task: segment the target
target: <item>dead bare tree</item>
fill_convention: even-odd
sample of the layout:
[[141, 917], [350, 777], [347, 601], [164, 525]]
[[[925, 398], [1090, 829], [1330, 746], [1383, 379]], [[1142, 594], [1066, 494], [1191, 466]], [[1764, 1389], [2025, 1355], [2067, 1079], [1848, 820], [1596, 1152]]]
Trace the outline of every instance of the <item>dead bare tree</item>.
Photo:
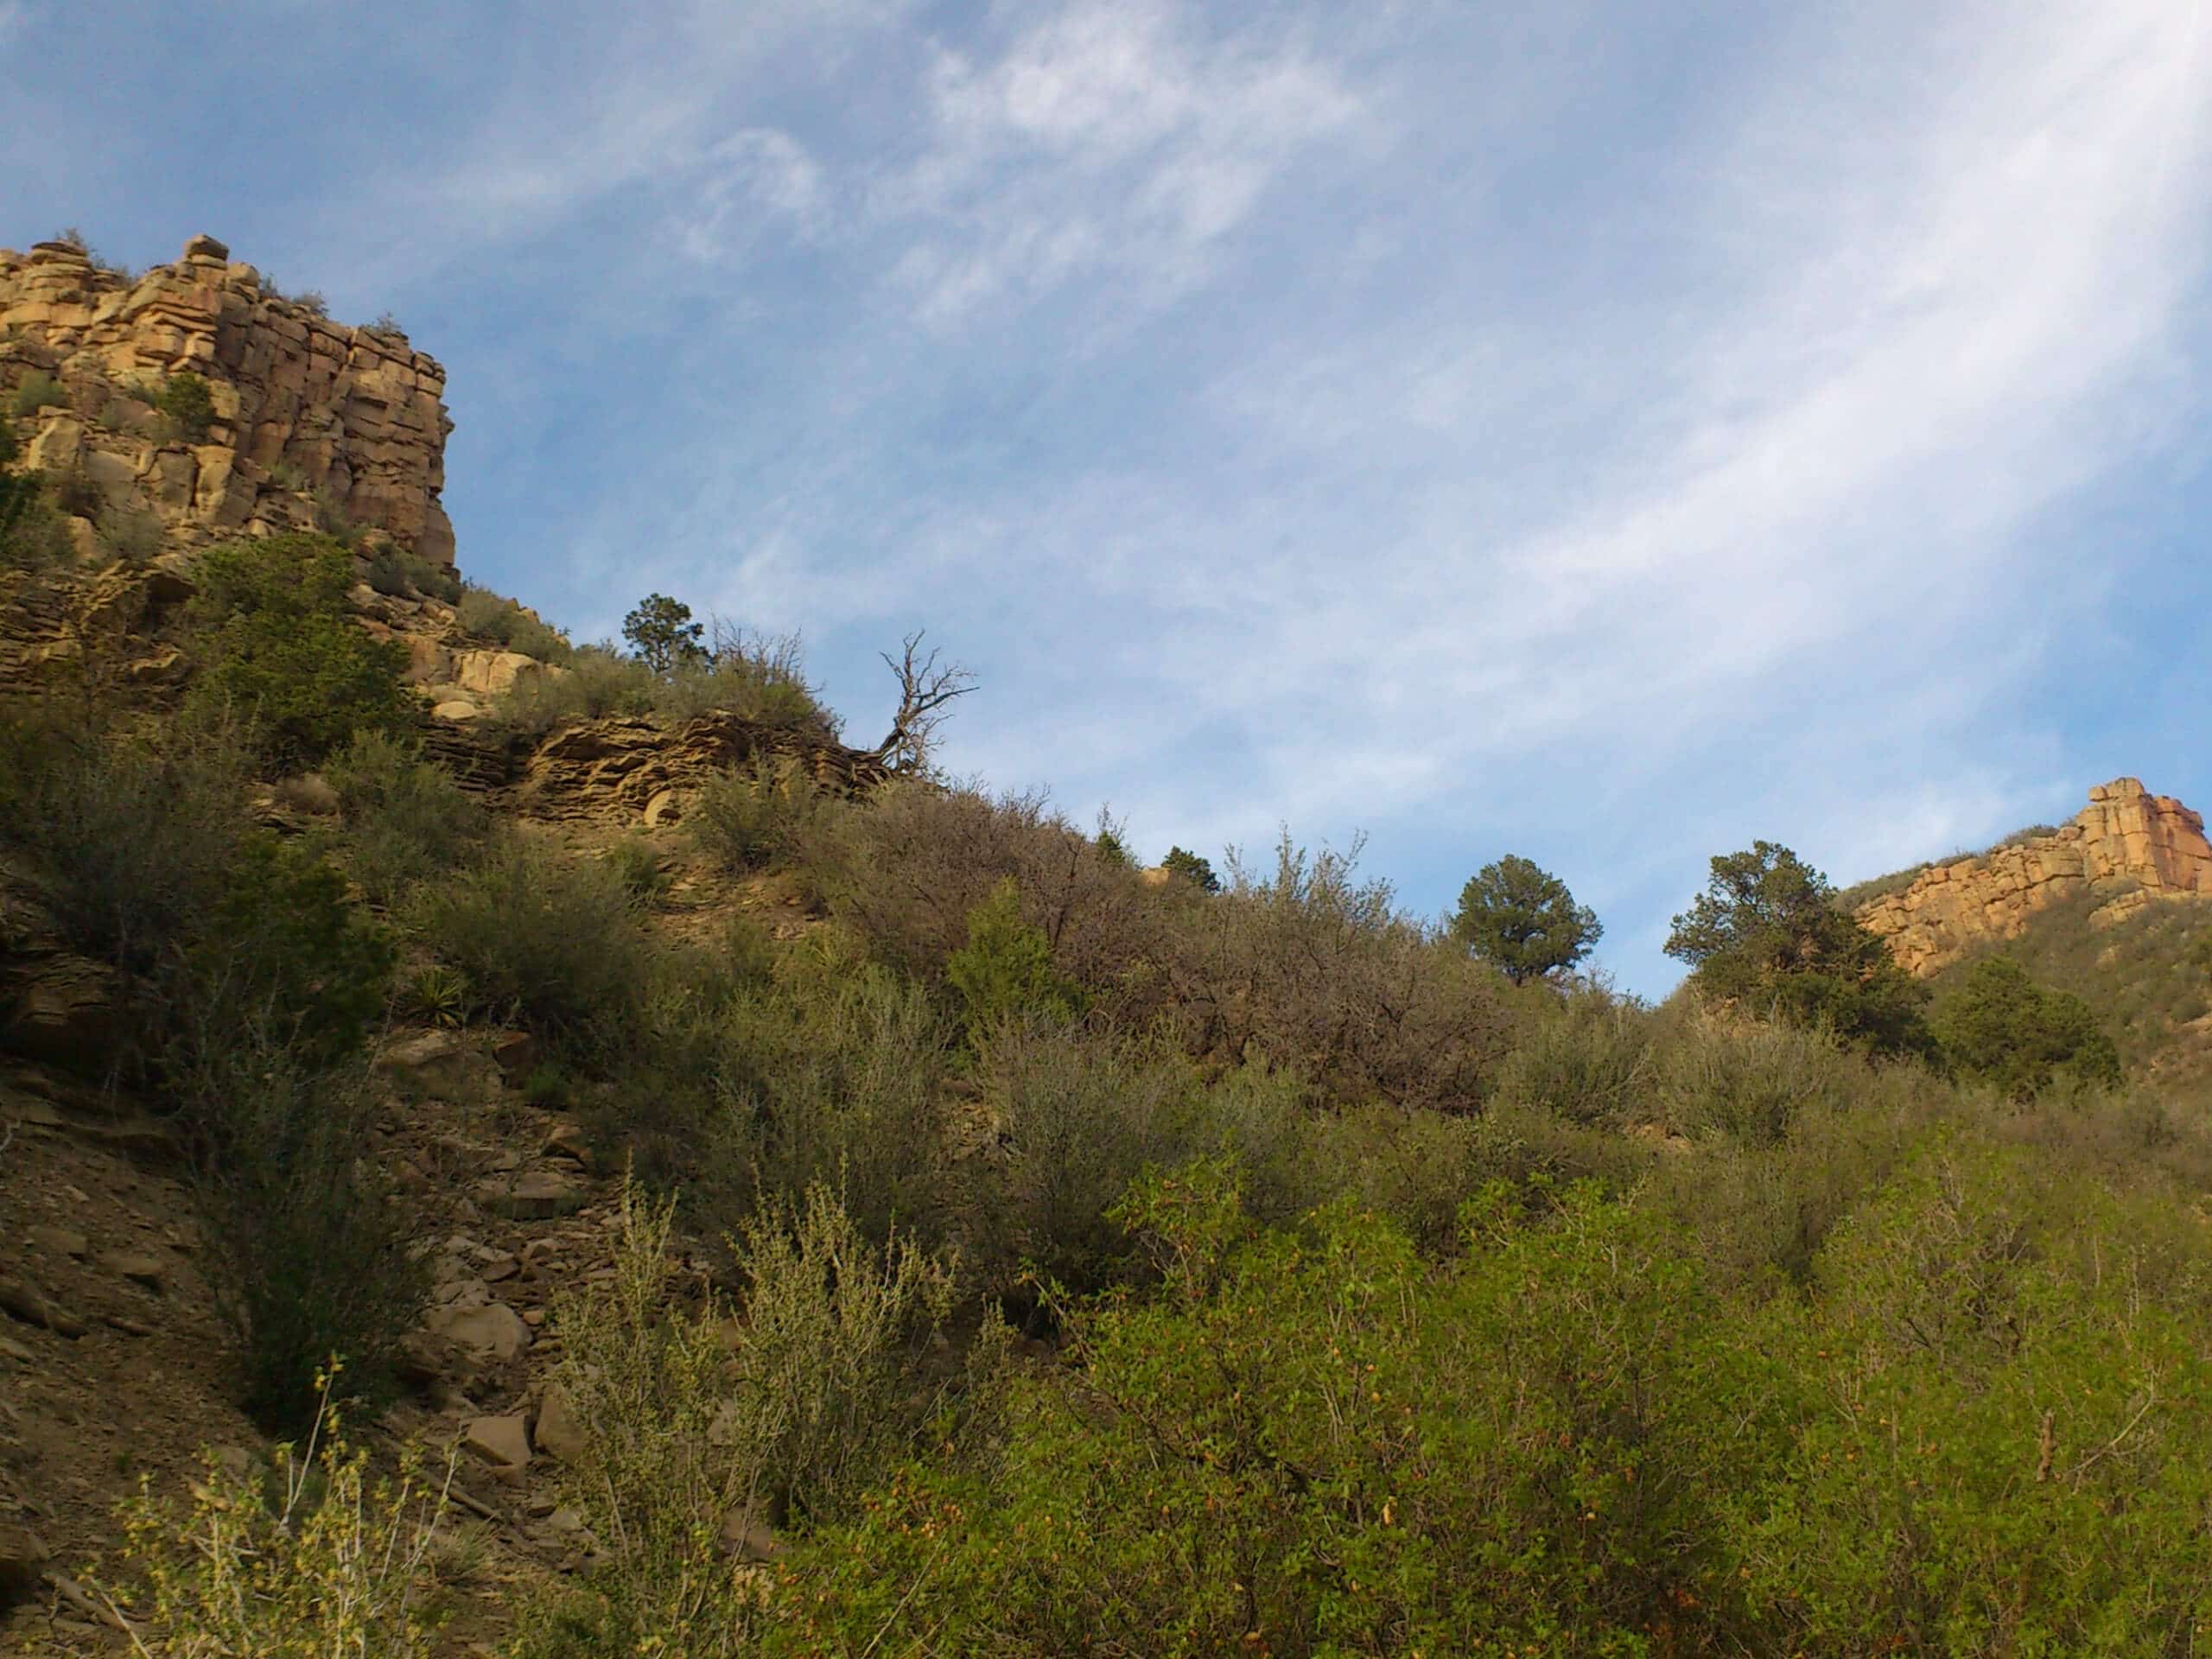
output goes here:
[[923, 771], [948, 703], [977, 689], [976, 675], [962, 664], [940, 664], [940, 653], [935, 647], [917, 660], [925, 631], [918, 630], [904, 638], [902, 658], [894, 660], [887, 652], [879, 653], [900, 683], [900, 701], [891, 731], [874, 753], [897, 772]]

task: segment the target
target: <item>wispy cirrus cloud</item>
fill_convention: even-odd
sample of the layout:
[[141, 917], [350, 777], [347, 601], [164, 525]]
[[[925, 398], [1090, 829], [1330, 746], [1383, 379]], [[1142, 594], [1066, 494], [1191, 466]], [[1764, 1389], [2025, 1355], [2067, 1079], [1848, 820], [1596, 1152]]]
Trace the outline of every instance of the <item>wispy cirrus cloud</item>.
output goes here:
[[[1637, 987], [1667, 982], [1657, 943], [1713, 851], [1779, 836], [1846, 879], [2068, 810], [2082, 785], [2125, 768], [2186, 795], [2212, 780], [2173, 722], [2212, 582], [2188, 537], [2212, 503], [2202, 429], [2212, 334], [2212, 10], [2195, 0], [1893, 0], [1775, 9], [1389, 0], [1372, 8], [1071, 0], [991, 10], [660, 0], [521, 35], [497, 0], [394, 8], [393, 32], [445, 41], [419, 118], [354, 99], [365, 131], [300, 125], [299, 174], [240, 183], [236, 209], [318, 226], [279, 267], [306, 275], [320, 257], [404, 314], [454, 377], [453, 505], [467, 569], [595, 633], [651, 586], [747, 621], [805, 629], [833, 699], [870, 728], [886, 686], [874, 649], [923, 623], [987, 678], [951, 730], [950, 764], [1013, 784], [1050, 779], [1078, 817], [1110, 799], [1147, 851], [1371, 830], [1370, 859], [1426, 909], [1502, 850], [1539, 856], [1608, 917], [1607, 955]], [[317, 64], [353, 63], [358, 41], [308, 14], [300, 49]], [[99, 166], [124, 178], [170, 143], [153, 131]]]

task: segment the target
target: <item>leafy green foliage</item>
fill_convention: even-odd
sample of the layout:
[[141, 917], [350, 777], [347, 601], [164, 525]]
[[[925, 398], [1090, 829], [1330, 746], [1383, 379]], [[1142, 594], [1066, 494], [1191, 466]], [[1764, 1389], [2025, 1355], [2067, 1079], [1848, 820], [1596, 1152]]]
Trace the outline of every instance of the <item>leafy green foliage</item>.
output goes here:
[[2063, 1072], [2082, 1082], [2115, 1086], [2121, 1077], [2118, 1052], [2081, 997], [2037, 986], [2020, 964], [2005, 957], [1990, 957], [1974, 964], [1963, 982], [1938, 1001], [1931, 1023], [1946, 1061], [1963, 1074], [2018, 1100], [2034, 1096]]
[[363, 1067], [321, 1064], [270, 1031], [250, 1028], [219, 1048], [202, 1043], [179, 1088], [201, 1136], [194, 1183], [207, 1224], [214, 1301], [235, 1336], [240, 1402], [275, 1429], [295, 1430], [313, 1405], [316, 1377], [334, 1354], [349, 1357], [349, 1391], [378, 1402], [393, 1392], [391, 1365], [400, 1339], [418, 1320], [428, 1291], [427, 1264], [414, 1259], [417, 1225], [380, 1170], [363, 1158], [381, 1107]]
[[1825, 1025], [1841, 1039], [1880, 1053], [1926, 1055], [1933, 1051], [1923, 1014], [1928, 991], [1895, 963], [1882, 941], [1836, 906], [1829, 883], [1788, 848], [1760, 840], [1751, 850], [1713, 858], [1711, 880], [1687, 913], [1675, 917], [1666, 953], [1693, 966], [1694, 986], [1707, 998], [1738, 1003], [1760, 1014], [1770, 1009], [1798, 1026]]
[[650, 594], [625, 617], [621, 632], [639, 659], [657, 674], [666, 675], [679, 666], [699, 664], [707, 655], [702, 642], [703, 625], [694, 620], [690, 607], [663, 594]]
[[29, 374], [18, 385], [10, 401], [10, 413], [16, 418], [31, 416], [48, 408], [67, 408], [68, 401], [66, 392], [50, 374], [41, 372]]
[[[412, 553], [393, 546], [385, 546], [371, 557], [366, 582], [377, 593], [397, 597], [416, 595], [435, 598], [455, 607], [462, 603], [467, 590], [452, 570]], [[566, 643], [562, 641], [558, 656], [541, 651], [528, 652], [544, 660], [561, 660], [566, 654]]]
[[1211, 894], [1221, 891], [1221, 880], [1209, 861], [1179, 846], [1172, 848], [1162, 861], [1162, 867], [1171, 874], [1190, 882], [1202, 892]]
[[674, 879], [664, 866], [661, 854], [642, 835], [632, 834], [615, 842], [607, 852], [607, 861], [634, 903], [646, 907], [658, 902], [668, 892]]
[[342, 863], [372, 903], [385, 908], [398, 904], [414, 887], [465, 863], [483, 846], [491, 831], [490, 817], [445, 771], [423, 758], [416, 744], [372, 729], [355, 735], [325, 762], [322, 773], [339, 796], [343, 825], [339, 839]]
[[979, 1034], [1010, 1015], [1035, 1012], [1065, 1018], [1080, 1005], [1080, 990], [1056, 971], [1050, 943], [1042, 931], [1025, 920], [1019, 886], [1008, 876], [969, 913], [967, 944], [946, 959], [945, 977], [961, 999], [969, 1031]]
[[636, 1008], [648, 979], [651, 952], [627, 889], [614, 868], [601, 861], [572, 861], [533, 836], [512, 831], [493, 838], [476, 859], [443, 880], [421, 887], [405, 908], [410, 928], [436, 954], [465, 974], [476, 1000], [474, 1011], [493, 1020], [521, 1021], [543, 1036], [575, 1046], [619, 1044], [621, 1025]]
[[571, 1499], [609, 1548], [577, 1595], [539, 1615], [522, 1651], [539, 1656], [665, 1652], [706, 1656], [745, 1653], [759, 1618], [741, 1583], [718, 1560], [727, 1529], [766, 1530], [772, 1516], [803, 1523], [857, 1513], [863, 1490], [912, 1442], [932, 1413], [931, 1398], [908, 1387], [910, 1362], [950, 1313], [953, 1267], [900, 1239], [878, 1246], [860, 1235], [830, 1191], [817, 1187], [797, 1206], [766, 1213], [733, 1241], [746, 1291], [742, 1318], [729, 1322], [711, 1294], [694, 1311], [670, 1311], [666, 1292], [672, 1211], [625, 1190], [611, 1282], [555, 1307], [565, 1348], [559, 1379], [573, 1402], [584, 1440], [568, 1485]]
[[817, 831], [822, 819], [837, 811], [842, 804], [820, 789], [796, 758], [757, 755], [750, 765], [716, 774], [700, 790], [685, 822], [694, 843], [728, 870], [740, 873], [789, 864]]
[[170, 375], [161, 390], [156, 408], [167, 417], [175, 431], [189, 444], [205, 442], [215, 416], [213, 396], [206, 380], [197, 374], [188, 371]]
[[205, 1222], [218, 1303], [234, 1331], [241, 1399], [271, 1421], [286, 1421], [311, 1402], [315, 1372], [335, 1352], [348, 1356], [359, 1384], [373, 1389], [386, 1378], [391, 1347], [421, 1305], [421, 1274], [408, 1252], [413, 1225], [364, 1157], [376, 1108], [360, 1058], [365, 1033], [383, 1014], [393, 956], [391, 940], [349, 901], [346, 881], [312, 844], [248, 824], [243, 810], [248, 760], [232, 732], [178, 724], [156, 738], [110, 728], [92, 711], [54, 705], [42, 724], [1, 729], [0, 824], [70, 948], [118, 969], [130, 1039], [102, 1058], [126, 1077], [152, 1084], [183, 1135]]
[[512, 600], [480, 588], [465, 587], [455, 601], [457, 619], [463, 630], [472, 635], [489, 639], [543, 662], [563, 665], [571, 660], [575, 650], [567, 638]]
[[186, 1500], [161, 1497], [144, 1489], [124, 1510], [124, 1557], [148, 1593], [140, 1608], [158, 1649], [134, 1632], [134, 1646], [175, 1659], [218, 1659], [249, 1654], [280, 1659], [312, 1654], [347, 1653], [382, 1659], [429, 1659], [438, 1649], [433, 1605], [451, 1469], [430, 1470], [416, 1446], [404, 1450], [396, 1479], [372, 1479], [367, 1452], [347, 1444], [336, 1404], [327, 1393], [302, 1446], [279, 1445], [265, 1470], [236, 1470], [209, 1451]]
[[372, 639], [354, 622], [348, 596], [354, 580], [350, 555], [325, 536], [289, 535], [213, 548], [200, 560], [190, 614], [200, 632], [194, 645], [197, 665], [187, 706], [202, 711], [231, 709], [254, 720], [267, 758], [287, 764], [313, 764], [361, 732], [405, 734], [416, 722], [416, 702], [401, 680], [406, 653], [397, 644]]
[[45, 479], [35, 472], [14, 469], [20, 447], [3, 423], [0, 424], [0, 569], [44, 570], [65, 561], [71, 546]]
[[1588, 955], [1603, 931], [1593, 910], [1576, 903], [1565, 883], [1523, 856], [1508, 855], [1484, 867], [1465, 884], [1448, 926], [1451, 937], [1478, 957], [1497, 966], [1516, 986], [1573, 968]]

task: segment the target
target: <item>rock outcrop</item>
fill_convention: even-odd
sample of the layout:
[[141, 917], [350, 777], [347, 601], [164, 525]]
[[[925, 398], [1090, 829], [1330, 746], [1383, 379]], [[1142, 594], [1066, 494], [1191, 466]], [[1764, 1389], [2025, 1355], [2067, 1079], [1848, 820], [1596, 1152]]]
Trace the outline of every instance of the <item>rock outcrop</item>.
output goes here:
[[[443, 507], [444, 371], [393, 328], [346, 327], [271, 290], [251, 265], [232, 263], [221, 242], [195, 236], [176, 262], [130, 278], [67, 243], [40, 243], [25, 253], [0, 249], [0, 397], [46, 406], [22, 409], [16, 425], [30, 465], [79, 483], [79, 545], [89, 546], [100, 516], [152, 518], [171, 548], [309, 527], [339, 516], [442, 567], [453, 564], [454, 535]], [[206, 382], [212, 406], [204, 429], [181, 430], [142, 396], [185, 372]]]
[[425, 738], [426, 752], [461, 782], [503, 810], [542, 822], [654, 825], [679, 820], [697, 791], [709, 779], [760, 760], [791, 762], [816, 787], [841, 795], [861, 792], [885, 781], [889, 774], [881, 756], [721, 712], [709, 712], [665, 728], [641, 716], [569, 722], [536, 740], [433, 720]]
[[2108, 923], [2161, 899], [2212, 898], [2212, 852], [2201, 815], [2173, 798], [2151, 795], [2136, 779], [2125, 778], [2093, 788], [2086, 810], [2057, 832], [1999, 848], [1986, 855], [1930, 868], [1903, 890], [1872, 900], [1855, 912], [1862, 924], [1886, 939], [1897, 961], [1914, 975], [1932, 975], [1992, 938], [2018, 938], [2036, 913], [2082, 892], [2103, 892], [2107, 896], [2095, 918]]

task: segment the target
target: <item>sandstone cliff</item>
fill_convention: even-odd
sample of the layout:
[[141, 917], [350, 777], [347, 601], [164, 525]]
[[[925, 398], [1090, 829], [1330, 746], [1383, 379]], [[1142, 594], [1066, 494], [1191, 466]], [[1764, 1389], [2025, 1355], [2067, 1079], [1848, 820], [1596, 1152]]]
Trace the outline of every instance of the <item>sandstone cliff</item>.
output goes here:
[[[394, 329], [346, 327], [270, 290], [251, 265], [231, 263], [225, 245], [203, 235], [188, 241], [179, 260], [130, 279], [66, 243], [39, 243], [26, 254], [0, 249], [0, 396], [10, 403], [49, 380], [59, 385], [59, 401], [22, 413], [16, 424], [32, 466], [86, 482], [78, 540], [89, 551], [98, 511], [150, 516], [171, 548], [315, 526], [318, 514], [339, 516], [441, 566], [452, 565], [454, 537], [440, 499], [447, 432], [443, 370]], [[203, 433], [181, 434], [166, 426], [139, 391], [183, 372], [200, 376], [212, 393], [213, 419]]]
[[1929, 868], [1902, 890], [1874, 899], [1855, 912], [1861, 923], [1887, 940], [1898, 962], [1916, 975], [1933, 975], [1988, 939], [2018, 938], [2034, 914], [2075, 893], [2105, 888], [2110, 895], [2095, 916], [2112, 922], [2159, 899], [2212, 897], [2212, 843], [2208, 843], [2201, 815], [2173, 798], [2151, 795], [2138, 779], [2125, 778], [2093, 788], [2085, 810], [2056, 832], [1997, 849], [1986, 855]]

